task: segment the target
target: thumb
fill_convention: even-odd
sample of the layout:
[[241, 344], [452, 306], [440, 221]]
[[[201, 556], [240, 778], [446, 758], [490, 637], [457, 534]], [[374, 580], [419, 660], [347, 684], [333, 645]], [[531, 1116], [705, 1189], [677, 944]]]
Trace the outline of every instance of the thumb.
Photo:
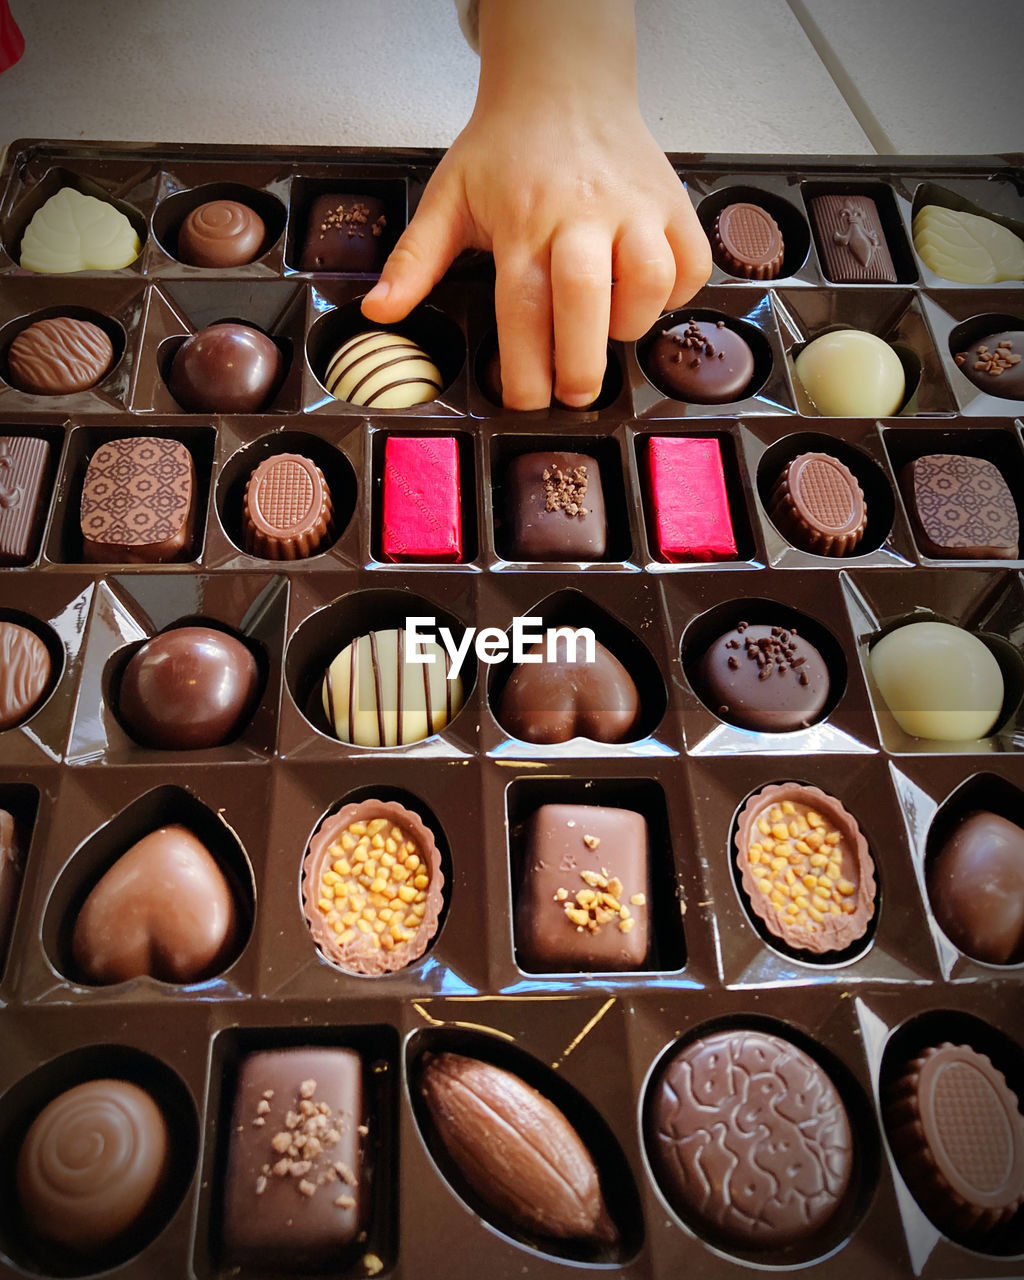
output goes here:
[[427, 295], [465, 245], [463, 221], [451, 196], [443, 189], [433, 193], [429, 184], [418, 208], [384, 265], [380, 279], [362, 300], [362, 312], [376, 323], [390, 323], [401, 319]]

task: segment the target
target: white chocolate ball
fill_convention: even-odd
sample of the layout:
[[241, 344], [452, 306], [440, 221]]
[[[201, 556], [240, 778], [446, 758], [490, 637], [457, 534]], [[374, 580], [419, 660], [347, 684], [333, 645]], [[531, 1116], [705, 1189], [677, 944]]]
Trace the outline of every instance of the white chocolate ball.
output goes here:
[[957, 626], [941, 622], [925, 621], [901, 626], [881, 638], [869, 652], [870, 667], [879, 691], [893, 716], [904, 731], [915, 737], [945, 741], [968, 741], [986, 736], [998, 720], [1004, 697], [1003, 679], [996, 659], [981, 639]]
[[895, 350], [880, 338], [865, 331], [849, 329], [825, 334], [809, 343], [796, 357], [795, 368], [798, 377], [818, 413], [824, 416], [848, 416], [881, 417], [894, 415], [900, 408], [906, 390], [903, 366]]
[[406, 408], [433, 400], [443, 388], [440, 371], [424, 351], [410, 339], [394, 331], [370, 330], [354, 335], [331, 356], [324, 381], [325, 385], [334, 398], [373, 409]]

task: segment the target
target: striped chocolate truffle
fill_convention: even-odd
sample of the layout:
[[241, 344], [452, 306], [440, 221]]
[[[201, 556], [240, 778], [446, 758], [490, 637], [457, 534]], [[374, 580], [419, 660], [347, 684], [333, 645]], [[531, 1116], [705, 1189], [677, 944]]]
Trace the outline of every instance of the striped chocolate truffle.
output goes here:
[[443, 388], [441, 375], [435, 364], [417, 344], [399, 333], [371, 330], [356, 335], [343, 344], [330, 359], [324, 380], [326, 388], [334, 398], [367, 408], [407, 408], [433, 400]]
[[442, 730], [463, 706], [463, 687], [460, 677], [449, 678], [450, 664], [447, 652], [437, 642], [418, 640], [416, 649], [422, 660], [409, 661], [406, 651], [406, 632], [402, 629], [389, 629], [360, 636], [338, 654], [330, 664], [322, 685], [323, 710], [333, 731], [341, 741], [368, 747], [402, 746], [417, 742]]
[[96, 324], [69, 316], [57, 316], [32, 323], [16, 336], [8, 352], [8, 379], [18, 390], [38, 395], [65, 395], [86, 390], [101, 380], [110, 369], [114, 358], [113, 345], [107, 333]]

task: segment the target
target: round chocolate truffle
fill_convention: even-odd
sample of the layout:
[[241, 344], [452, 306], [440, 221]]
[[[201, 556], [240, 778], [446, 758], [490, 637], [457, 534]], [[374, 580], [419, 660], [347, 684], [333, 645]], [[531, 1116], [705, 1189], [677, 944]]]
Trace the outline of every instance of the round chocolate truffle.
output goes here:
[[739, 623], [736, 628], [720, 636], [701, 657], [697, 674], [705, 703], [716, 715], [740, 727], [763, 732], [786, 732], [807, 727], [819, 718], [827, 700], [831, 683], [827, 666], [818, 649], [792, 629], [777, 625]]
[[835, 1086], [818, 1063], [794, 1045], [772, 1034], [740, 1029], [720, 1032], [691, 1042], [672, 1056], [656, 1080], [648, 1112], [647, 1147], [663, 1192], [677, 1211], [727, 1242], [748, 1250], [784, 1248], [818, 1232], [830, 1220], [846, 1193], [853, 1167], [853, 1140], [846, 1110]]
[[8, 380], [19, 390], [38, 395], [63, 395], [83, 391], [97, 384], [110, 369], [114, 358], [113, 345], [107, 333], [95, 323], [68, 316], [59, 316], [34, 322], [16, 336], [8, 352]]
[[1001, 816], [987, 811], [977, 811], [965, 816], [926, 867], [927, 888], [934, 916], [949, 939], [965, 954], [984, 963], [1003, 965], [1024, 962], [1024, 830]]
[[197, 206], [185, 219], [178, 234], [177, 256], [181, 262], [199, 267], [229, 268], [251, 263], [258, 255], [265, 236], [265, 226], [262, 219], [248, 206], [233, 200], [217, 200]]
[[260, 689], [259, 668], [247, 645], [223, 631], [199, 626], [185, 626], [162, 632], [145, 643], [132, 657], [123, 671], [118, 700], [118, 713], [129, 734], [144, 746], [170, 750], [192, 750], [219, 746], [237, 736], [247, 722]]
[[818, 414], [830, 417], [882, 417], [899, 413], [906, 392], [905, 373], [898, 354], [888, 343], [870, 332], [847, 329], [824, 334], [808, 343], [798, 354], [794, 363], [796, 375]]
[[[418, 816], [395, 802], [371, 799], [347, 805], [325, 819], [311, 840], [304, 862], [302, 893], [304, 913], [314, 941], [327, 960], [349, 973], [375, 975], [403, 968], [421, 957], [436, 932], [443, 899], [444, 879], [433, 835]], [[356, 926], [356, 916], [371, 926], [366, 932]]]
[[22, 1143], [17, 1159], [16, 1188], [24, 1220], [34, 1235], [87, 1255], [96, 1253], [130, 1234], [151, 1207], [160, 1190], [167, 1169], [170, 1140], [167, 1126], [159, 1107], [147, 1093], [130, 1082], [114, 1079], [96, 1079], [73, 1087], [52, 1100], [35, 1118]]
[[237, 941], [237, 915], [232, 890], [217, 860], [191, 831], [179, 825], [168, 825], [151, 832], [126, 850], [95, 883], [75, 919], [72, 935], [72, 955], [86, 981], [103, 985], [124, 982], [145, 975], [174, 984], [199, 982], [220, 972], [231, 959]]
[[963, 374], [980, 389], [990, 395], [1013, 400], [1024, 400], [1024, 329], [994, 333], [981, 338], [966, 350], [955, 355], [955, 363]]
[[690, 320], [661, 332], [650, 346], [646, 360], [648, 377], [668, 396], [691, 403], [716, 404], [732, 402], [743, 398], [754, 375], [754, 358], [750, 347], [744, 338], [724, 322]]
[[220, 322], [206, 327], [187, 339], [174, 355], [168, 380], [169, 389], [176, 400], [186, 411], [234, 414], [256, 413], [265, 408], [278, 383], [283, 365], [282, 353], [270, 337], [254, 327], [234, 322]]
[[11, 622], [0, 621], [0, 731], [13, 727], [32, 713], [42, 700], [52, 673], [52, 665], [48, 648], [34, 631]]
[[867, 524], [867, 515], [863, 491], [856, 478], [842, 462], [828, 454], [813, 452], [799, 455], [787, 465], [774, 485], [767, 505], [771, 520], [794, 546], [817, 555], [839, 557], [852, 553], [860, 542]]
[[748, 279], [768, 280], [777, 277], [782, 267], [784, 258], [784, 246], [781, 232], [773, 217], [761, 206], [746, 202], [728, 204], [719, 213], [715, 221], [711, 240], [713, 256], [718, 265], [728, 273]]
[[417, 643], [418, 659], [409, 657], [407, 635], [402, 629], [388, 629], [357, 637], [332, 660], [324, 677], [321, 690], [323, 710], [334, 733], [342, 741], [368, 747], [402, 746], [415, 743], [442, 730], [463, 706], [463, 687], [461, 677], [449, 679], [450, 657], [438, 642], [422, 640]]
[[339, 347], [330, 358], [323, 381], [326, 388], [334, 398], [360, 406], [376, 408], [407, 408], [434, 400], [443, 388], [441, 374], [431, 359], [415, 342], [399, 333], [380, 330], [372, 330], [355, 335]]
[[990, 1059], [970, 1046], [947, 1043], [929, 1048], [908, 1064], [882, 1095], [886, 1132], [901, 1173], [921, 1207], [944, 1234], [984, 1248], [984, 1237], [1011, 1218], [1024, 1202], [1024, 1123], [1019, 1100]]
[[769, 786], [751, 796], [738, 816], [734, 842], [741, 883], [754, 913], [786, 947], [819, 955], [844, 951], [864, 936], [874, 912], [876, 889], [873, 862], [857, 822], [838, 800], [817, 788], [791, 782]]
[[302, 455], [287, 453], [265, 458], [251, 474], [245, 489], [242, 518], [243, 546], [249, 554], [272, 560], [293, 560], [313, 556], [325, 549], [333, 534], [333, 511], [331, 494], [321, 469], [310, 459]]

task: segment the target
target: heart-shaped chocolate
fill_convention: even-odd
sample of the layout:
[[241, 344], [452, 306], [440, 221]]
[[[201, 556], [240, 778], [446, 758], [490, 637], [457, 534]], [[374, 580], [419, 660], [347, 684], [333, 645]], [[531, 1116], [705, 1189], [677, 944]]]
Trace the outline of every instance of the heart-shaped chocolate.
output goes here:
[[153, 831], [128, 849], [95, 884], [85, 901], [75, 923], [72, 942], [74, 960], [86, 980], [100, 984], [116, 983], [146, 974], [170, 983], [197, 982], [222, 970], [234, 948], [237, 931], [236, 909], [231, 889], [218, 863], [196, 836], [180, 825], [169, 825]]
[[636, 685], [626, 668], [600, 642], [594, 641], [593, 662], [587, 662], [583, 637], [577, 633], [578, 643], [570, 650], [568, 628], [558, 628], [552, 662], [546, 658], [550, 630], [543, 641], [527, 651], [526, 661], [515, 668], [502, 693], [497, 718], [504, 729], [516, 737], [532, 743], [547, 744], [563, 742], [577, 736], [612, 743], [628, 740], [639, 718], [640, 704]]

